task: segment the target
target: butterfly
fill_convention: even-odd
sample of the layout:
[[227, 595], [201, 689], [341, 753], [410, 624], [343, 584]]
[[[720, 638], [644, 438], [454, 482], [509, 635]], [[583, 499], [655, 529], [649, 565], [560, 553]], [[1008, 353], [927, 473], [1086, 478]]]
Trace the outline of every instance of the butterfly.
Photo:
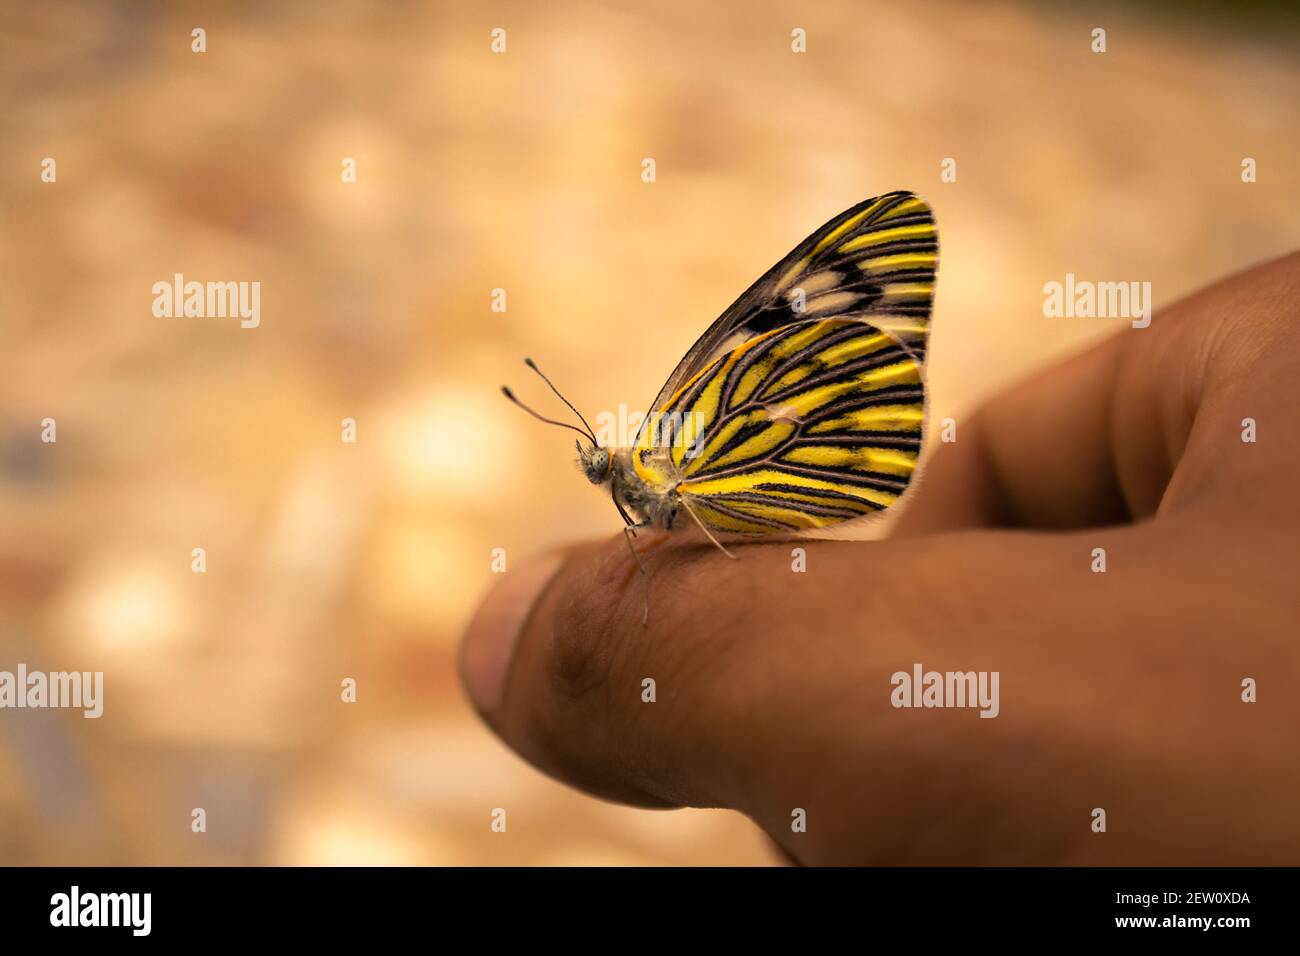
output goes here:
[[894, 504], [908, 487], [920, 454], [925, 411], [924, 366], [938, 260], [937, 231], [929, 204], [911, 192], [897, 191], [858, 203], [821, 226], [755, 282], [700, 337], [664, 383], [630, 448], [602, 447], [586, 420], [530, 359], [525, 361], [578, 417], [585, 429], [540, 416], [503, 387], [505, 395], [534, 417], [582, 433], [589, 443], [576, 442], [581, 469], [594, 485], [608, 486], [639, 568], [645, 573], [632, 541], [637, 529], [696, 527], [729, 556], [716, 534], [757, 535], [806, 532], [880, 513]]

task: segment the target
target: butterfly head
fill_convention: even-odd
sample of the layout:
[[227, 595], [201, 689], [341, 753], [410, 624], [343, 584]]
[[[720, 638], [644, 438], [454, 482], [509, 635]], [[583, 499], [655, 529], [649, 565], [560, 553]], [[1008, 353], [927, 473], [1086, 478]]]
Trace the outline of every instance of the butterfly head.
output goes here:
[[579, 457], [579, 463], [588, 480], [595, 485], [601, 485], [609, 481], [612, 475], [613, 465], [613, 459], [610, 449], [594, 445], [584, 448], [580, 442], [575, 442]]

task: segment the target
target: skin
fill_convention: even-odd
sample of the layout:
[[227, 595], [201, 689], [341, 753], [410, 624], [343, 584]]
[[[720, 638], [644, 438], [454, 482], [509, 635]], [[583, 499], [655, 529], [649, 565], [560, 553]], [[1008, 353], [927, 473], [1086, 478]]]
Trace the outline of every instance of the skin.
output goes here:
[[[732, 562], [698, 536], [644, 534], [637, 540], [652, 581], [649, 626], [641, 626], [643, 591], [622, 535], [572, 548], [507, 576], [485, 601], [467, 632], [460, 659], [466, 688], [487, 725], [539, 769], [596, 795], [645, 807], [729, 807], [747, 814], [796, 861], [820, 864], [1300, 864], [1300, 592], [1296, 580], [1300, 559], [1300, 253], [1223, 280], [1156, 316], [1149, 329], [1127, 331], [997, 397], [958, 425], [958, 442], [939, 446], [892, 538], [870, 543], [806, 541], [807, 572], [791, 573], [791, 541], [739, 541]], [[927, 669], [999, 671], [1001, 710], [994, 720], [963, 709], [895, 709], [890, 676], [919, 662]], [[1242, 680], [1258, 681], [1258, 703], [1242, 702]], [[1246, 417], [1259, 423], [1256, 443], [1241, 441]], [[640, 699], [644, 677], [656, 680], [657, 702]], [[1095, 548], [1106, 549], [1107, 573], [1092, 573]], [[1092, 832], [1093, 808], [1106, 810], [1106, 833]], [[806, 810], [807, 832], [792, 832], [793, 809]]]

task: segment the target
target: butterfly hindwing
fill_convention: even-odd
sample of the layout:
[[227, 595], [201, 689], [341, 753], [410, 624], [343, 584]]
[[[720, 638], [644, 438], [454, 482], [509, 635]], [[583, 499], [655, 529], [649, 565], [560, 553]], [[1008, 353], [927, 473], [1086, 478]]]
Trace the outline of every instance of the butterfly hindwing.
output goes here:
[[670, 475], [686, 505], [705, 524], [717, 531], [752, 534], [815, 529], [887, 509], [907, 487], [919, 452], [924, 412], [924, 395], [919, 355], [896, 335], [861, 320], [838, 318], [788, 323], [741, 344], [703, 368], [660, 409], [636, 454], [637, 466], [645, 480], [662, 481]]

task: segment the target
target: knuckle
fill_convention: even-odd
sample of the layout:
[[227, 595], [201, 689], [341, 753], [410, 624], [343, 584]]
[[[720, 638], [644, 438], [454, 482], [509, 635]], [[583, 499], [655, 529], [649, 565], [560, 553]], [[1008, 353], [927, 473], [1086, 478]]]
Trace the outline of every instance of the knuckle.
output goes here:
[[649, 577], [643, 577], [622, 536], [596, 546], [585, 558], [586, 564], [581, 573], [573, 575], [557, 595], [549, 641], [549, 676], [553, 691], [565, 701], [581, 701], [633, 680], [638, 686], [647, 665], [671, 666], [674, 655], [663, 650], [670, 647], [680, 650], [687, 636], [699, 629], [700, 611], [707, 600], [717, 612], [717, 594], [711, 584], [725, 568], [707, 549], [667, 542], [667, 537], [637, 544]]
[[675, 579], [682, 570], [672, 548], [645, 547], [641, 556], [650, 575], [650, 615], [645, 621], [647, 587], [621, 535], [582, 554], [574, 573], [555, 591], [543, 659], [551, 728], [550, 749], [608, 750], [622, 746], [642, 715], [642, 679], [675, 673], [686, 642], [682, 640], [686, 620]]
[[618, 559], [603, 545], [594, 554], [587, 556], [581, 573], [572, 577], [557, 595], [549, 640], [548, 675], [552, 691], [563, 701], [573, 702], [585, 699], [607, 683], [618, 658], [617, 649], [625, 645], [632, 635], [632, 625], [640, 622], [630, 614], [630, 605], [636, 594], [635, 588], [620, 584], [620, 577], [611, 573], [610, 563]]
[[[772, 622], [751, 580], [753, 568], [743, 568], [705, 544], [645, 536], [636, 545], [649, 575], [649, 620], [644, 624], [646, 586], [622, 536], [578, 551], [570, 571], [552, 593], [545, 633], [537, 634], [542, 693], [533, 696], [524, 723], [533, 744], [564, 777], [595, 793], [642, 804], [672, 806], [700, 799], [683, 779], [681, 765], [695, 749], [712, 750], [714, 732], [701, 717], [718, 709], [718, 687], [740, 680], [750, 663], [737, 644], [748, 644]], [[722, 694], [721, 724], [735, 727], [733, 694]], [[643, 698], [646, 677], [654, 680], [659, 702], [652, 707]]]
[[531, 738], [564, 777], [590, 791], [617, 799], [652, 804], [651, 796], [635, 785], [627, 761], [636, 762], [633, 730], [639, 715], [639, 675], [634, 672], [650, 637], [642, 626], [642, 592], [634, 564], [629, 574], [618, 562], [632, 563], [621, 537], [610, 547], [603, 544], [580, 556], [575, 571], [555, 593], [542, 655], [543, 691], [532, 703], [535, 712], [528, 722]]

